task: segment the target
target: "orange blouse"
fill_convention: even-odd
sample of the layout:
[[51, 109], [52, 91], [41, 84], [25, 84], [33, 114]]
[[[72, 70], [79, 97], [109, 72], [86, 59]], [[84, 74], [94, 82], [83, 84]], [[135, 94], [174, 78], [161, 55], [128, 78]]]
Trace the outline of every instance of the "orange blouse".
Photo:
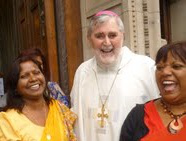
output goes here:
[[184, 117], [180, 120], [183, 122], [184, 127], [176, 134], [172, 134], [168, 132], [167, 127], [165, 127], [160, 117], [159, 113], [158, 113], [154, 104], [154, 101], [151, 101], [145, 105], [145, 114], [144, 121], [149, 130], [148, 134], [141, 139], [141, 141], [179, 141], [186, 141], [186, 117]]

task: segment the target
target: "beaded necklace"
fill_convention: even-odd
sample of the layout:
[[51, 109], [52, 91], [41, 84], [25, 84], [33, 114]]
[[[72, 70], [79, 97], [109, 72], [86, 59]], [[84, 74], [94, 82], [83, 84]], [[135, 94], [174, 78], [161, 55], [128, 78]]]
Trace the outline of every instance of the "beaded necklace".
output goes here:
[[169, 123], [167, 127], [168, 131], [172, 134], [176, 134], [177, 133], [183, 128], [183, 124], [181, 120], [179, 119], [183, 116], [186, 115], [186, 114], [185, 110], [183, 113], [179, 114], [174, 114], [169, 108], [163, 100], [161, 98], [160, 103], [161, 101], [161, 105], [165, 113], [169, 114], [169, 115], [173, 120]]

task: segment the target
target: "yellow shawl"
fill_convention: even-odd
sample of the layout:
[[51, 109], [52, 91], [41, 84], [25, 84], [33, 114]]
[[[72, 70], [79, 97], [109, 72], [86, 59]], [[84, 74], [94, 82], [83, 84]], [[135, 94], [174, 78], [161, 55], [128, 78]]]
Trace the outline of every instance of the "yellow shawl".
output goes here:
[[49, 111], [45, 126], [41, 140], [42, 141], [46, 141], [50, 140], [55, 141], [76, 141], [76, 138], [73, 131], [73, 124], [76, 118], [77, 118], [76, 115], [71, 112], [64, 104], [60, 103], [56, 100], [52, 100], [52, 101], [49, 106]]

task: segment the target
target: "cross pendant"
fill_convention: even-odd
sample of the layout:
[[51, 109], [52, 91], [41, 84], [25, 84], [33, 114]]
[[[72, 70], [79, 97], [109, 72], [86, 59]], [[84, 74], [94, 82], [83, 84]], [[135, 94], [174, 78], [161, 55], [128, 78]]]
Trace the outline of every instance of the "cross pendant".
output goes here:
[[104, 121], [105, 118], [108, 119], [108, 114], [105, 113], [105, 108], [104, 104], [102, 104], [101, 113], [99, 113], [97, 114], [98, 118], [101, 118], [100, 125], [100, 126], [102, 129], [105, 125], [105, 119]]

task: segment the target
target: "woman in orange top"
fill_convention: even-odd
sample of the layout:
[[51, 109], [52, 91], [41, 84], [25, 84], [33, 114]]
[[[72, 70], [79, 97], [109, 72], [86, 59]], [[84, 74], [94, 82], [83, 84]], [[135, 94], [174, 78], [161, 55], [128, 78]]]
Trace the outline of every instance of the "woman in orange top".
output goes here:
[[186, 80], [186, 42], [180, 42], [166, 45], [159, 49], [156, 58], [156, 79], [158, 87], [160, 91], [161, 98], [153, 100], [143, 105], [138, 105], [132, 109], [125, 121], [122, 127], [121, 132], [120, 141], [135, 141], [139, 140], [142, 141], [158, 141], [162, 140], [167, 141], [176, 141], [174, 140], [185, 141], [186, 139]]

